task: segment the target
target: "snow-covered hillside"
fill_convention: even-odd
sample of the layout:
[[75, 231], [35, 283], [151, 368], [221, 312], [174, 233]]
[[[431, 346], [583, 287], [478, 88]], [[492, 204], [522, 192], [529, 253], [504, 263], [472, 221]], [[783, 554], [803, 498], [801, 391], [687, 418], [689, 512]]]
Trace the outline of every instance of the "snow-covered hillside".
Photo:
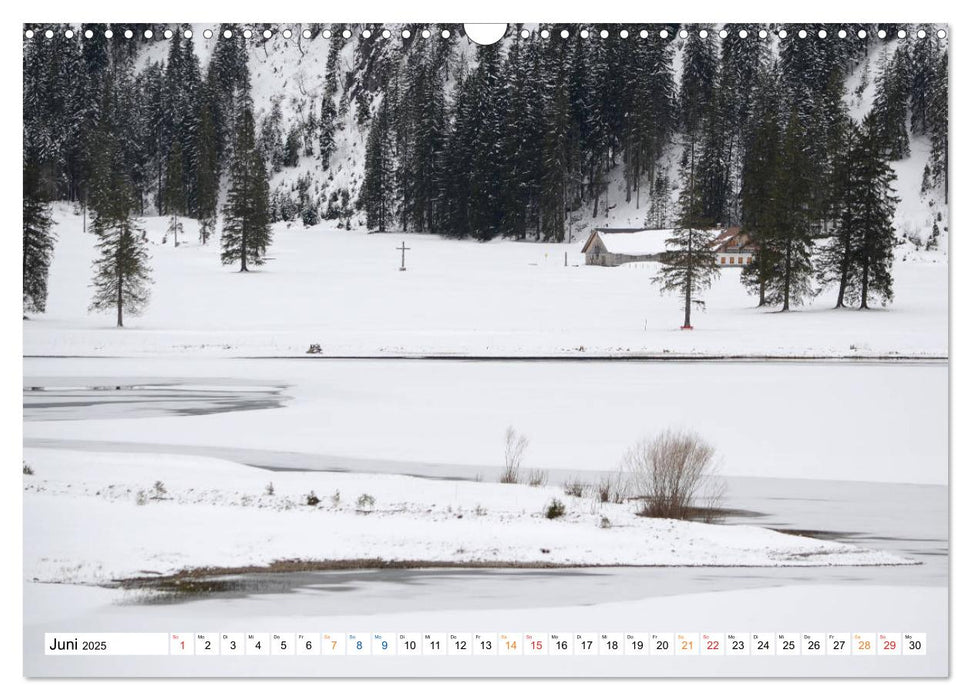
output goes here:
[[[282, 111], [284, 133], [310, 109], [323, 94], [328, 50], [333, 39], [319, 33], [309, 40], [301, 37], [302, 25], [295, 24], [290, 39], [277, 30], [270, 39], [249, 49], [249, 67], [257, 121], [267, 115], [276, 103]], [[326, 168], [317, 156], [301, 156], [298, 166], [286, 168], [272, 177], [271, 187], [280, 191], [295, 187], [299, 177], [309, 177], [322, 202], [345, 189], [356, 203], [363, 177], [365, 134], [357, 122], [352, 107], [339, 114], [340, 123], [335, 136], [336, 148]], [[927, 137], [911, 135], [911, 157], [892, 164], [897, 177], [895, 188], [900, 201], [895, 222], [900, 238], [916, 250], [925, 248], [936, 218], [941, 232], [939, 251], [947, 253], [948, 212], [941, 192], [921, 193], [923, 171], [931, 148]], [[595, 215], [592, 201], [568, 216], [568, 236], [581, 241], [592, 226], [644, 227], [651, 201], [647, 191], [627, 202], [622, 163], [607, 172], [605, 196]], [[875, 80], [882, 53], [893, 54], [901, 40], [892, 37], [869, 45], [865, 58], [851, 70], [845, 85], [845, 98], [852, 118], [859, 122], [873, 107]], [[339, 64], [342, 72], [359, 80], [348, 84], [340, 78], [338, 100], [348, 104], [363, 89], [361, 78], [369, 66], [362, 63], [357, 51], [364, 40], [356, 26], [339, 51]], [[461, 32], [455, 37], [455, 73], [446, 89], [454, 89], [454, 75], [466, 73], [475, 66], [476, 45]], [[218, 30], [218, 25], [194, 25], [196, 49], [205, 64], [215, 39], [203, 39], [205, 29]], [[667, 154], [662, 163], [675, 187], [680, 147]], [[673, 39], [675, 81], [680, 80], [684, 39]], [[146, 60], [165, 61], [164, 45], [155, 45], [145, 51]], [[778, 39], [771, 33], [766, 40], [771, 56], [778, 57]], [[355, 228], [365, 228], [364, 217], [358, 210], [349, 222]], [[387, 29], [396, 38], [404, 25], [387, 25]], [[533, 31], [535, 25], [523, 25]]]

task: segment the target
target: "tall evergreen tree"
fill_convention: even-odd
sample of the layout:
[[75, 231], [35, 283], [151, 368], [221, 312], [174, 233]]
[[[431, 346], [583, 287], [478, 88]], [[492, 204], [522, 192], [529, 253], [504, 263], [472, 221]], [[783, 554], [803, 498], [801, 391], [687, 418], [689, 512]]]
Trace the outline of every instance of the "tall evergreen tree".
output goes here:
[[861, 308], [868, 308], [873, 297], [892, 302], [893, 294], [892, 264], [895, 235], [893, 219], [897, 199], [893, 193], [892, 183], [895, 177], [887, 159], [876, 119], [871, 113], [865, 118], [861, 128], [854, 129], [847, 160], [845, 207], [836, 233], [823, 249], [819, 262], [821, 281], [825, 283], [836, 283], [838, 288], [836, 307], [841, 308], [847, 303], [859, 303]]
[[682, 187], [678, 202], [678, 216], [672, 236], [666, 241], [667, 250], [661, 255], [661, 269], [653, 281], [660, 285], [662, 292], [675, 292], [683, 297], [684, 318], [682, 329], [692, 329], [691, 312], [694, 305], [703, 306], [704, 302], [697, 296], [710, 287], [713, 279], [720, 274], [712, 248], [713, 234], [705, 226], [701, 197], [695, 175], [696, 164], [695, 145], [689, 140], [686, 151], [685, 165], [682, 170]]
[[884, 148], [892, 160], [898, 160], [908, 157], [910, 153], [908, 129], [908, 105], [910, 101], [910, 74], [909, 55], [904, 44], [896, 49], [891, 58], [886, 48], [881, 56], [881, 69], [876, 81], [876, 92], [873, 105], [875, 124]]
[[264, 161], [256, 143], [253, 113], [247, 98], [243, 97], [239, 100], [241, 108], [236, 120], [236, 139], [233, 149], [233, 156], [229, 172], [230, 183], [223, 211], [221, 260], [223, 264], [239, 263], [241, 272], [249, 271], [249, 266], [259, 266], [264, 264], [266, 250], [271, 241], [269, 189]]
[[948, 201], [949, 145], [948, 78], [948, 55], [946, 50], [941, 52], [933, 79], [932, 84], [928, 118], [931, 144], [931, 152], [929, 166], [930, 173], [933, 183], [943, 185], [945, 205]]
[[205, 245], [215, 231], [219, 191], [219, 176], [215, 127], [209, 102], [203, 98], [200, 108], [197, 153], [199, 158], [196, 185], [197, 207], [200, 241]]
[[769, 265], [766, 271], [766, 303], [781, 304], [781, 311], [788, 311], [792, 306], [801, 304], [812, 292], [811, 282], [813, 273], [812, 256], [814, 242], [813, 177], [813, 165], [810, 161], [805, 128], [794, 108], [791, 114], [783, 136], [776, 179], [771, 189], [774, 205], [772, 215], [773, 221], [768, 235], [760, 238], [760, 248], [764, 248]]
[[379, 107], [368, 135], [365, 154], [364, 177], [361, 190], [359, 205], [365, 210], [368, 229], [383, 232], [393, 225], [394, 217], [394, 164], [393, 143], [391, 139], [388, 111], [383, 102]]
[[93, 210], [92, 227], [97, 237], [98, 256], [94, 263], [93, 296], [89, 308], [96, 311], [115, 309], [118, 328], [124, 326], [124, 313], [138, 315], [148, 303], [151, 280], [144, 235], [134, 214], [137, 204], [135, 192], [128, 172], [124, 166], [124, 156], [118, 142], [119, 125], [116, 120], [123, 117], [115, 107], [119, 99], [117, 92], [124, 85], [115, 80], [106, 83], [97, 135], [94, 140], [99, 154], [94, 164], [90, 202]]
[[186, 195], [183, 180], [183, 160], [181, 143], [176, 139], [169, 154], [166, 172], [164, 199], [169, 221], [167, 229], [167, 234], [172, 236], [175, 248], [179, 246], [179, 235], [184, 229], [179, 217], [185, 215], [186, 207]]
[[780, 89], [780, 79], [776, 67], [767, 67], [760, 77], [752, 117], [752, 128], [746, 136], [745, 153], [742, 169], [741, 210], [742, 228], [757, 246], [756, 253], [742, 271], [741, 279], [750, 292], [758, 294], [760, 308], [768, 303], [766, 291], [771, 274], [776, 265], [776, 251], [770, 243], [777, 227], [779, 203], [776, 198], [776, 188], [781, 166], [782, 125], [777, 97]]
[[48, 292], [48, 277], [56, 237], [52, 230], [53, 221], [49, 204], [41, 198], [37, 166], [25, 159], [23, 169], [23, 309], [25, 314], [29, 312], [41, 313], [45, 311]]

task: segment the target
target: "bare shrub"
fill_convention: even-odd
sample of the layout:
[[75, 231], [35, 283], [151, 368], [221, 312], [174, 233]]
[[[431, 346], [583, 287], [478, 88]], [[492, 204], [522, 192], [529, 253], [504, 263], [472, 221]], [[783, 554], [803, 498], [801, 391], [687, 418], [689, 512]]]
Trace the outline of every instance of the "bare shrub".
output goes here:
[[265, 489], [265, 495], [270, 496], [275, 496], [275, 488], [271, 480], [266, 486]]
[[596, 498], [602, 503], [622, 503], [626, 501], [627, 495], [627, 489], [623, 478], [619, 475], [614, 475], [608, 474], [600, 478], [596, 488]]
[[579, 479], [573, 479], [564, 483], [564, 493], [569, 496], [580, 497], [582, 498], [588, 490], [588, 485]]
[[[723, 494], [723, 487], [715, 472], [715, 449], [695, 433], [687, 430], [677, 431], [668, 429], [650, 441], [645, 438], [628, 450], [623, 459], [623, 468], [628, 477], [634, 496], [644, 500], [644, 506], [638, 514], [648, 517], [688, 519], [716, 511]], [[703, 503], [705, 511], [698, 507], [698, 503]]]
[[374, 508], [375, 502], [375, 498], [371, 495], [367, 493], [362, 493], [356, 501], [356, 505], [359, 511], [369, 512]]
[[511, 483], [516, 484], [520, 483], [521, 474], [520, 470], [524, 454], [528, 446], [529, 442], [528, 438], [524, 435], [519, 433], [511, 426], [506, 428], [505, 439], [505, 467], [503, 472], [500, 476], [500, 483]]
[[548, 471], [542, 470], [531, 470], [528, 475], [527, 480], [528, 485], [532, 487], [540, 487], [544, 486], [548, 483], [549, 475]]
[[32, 467], [22, 460], [23, 462], [23, 475], [33, 475], [34, 473]]
[[305, 497], [305, 501], [306, 505], [312, 507], [316, 507], [321, 501], [312, 489]]

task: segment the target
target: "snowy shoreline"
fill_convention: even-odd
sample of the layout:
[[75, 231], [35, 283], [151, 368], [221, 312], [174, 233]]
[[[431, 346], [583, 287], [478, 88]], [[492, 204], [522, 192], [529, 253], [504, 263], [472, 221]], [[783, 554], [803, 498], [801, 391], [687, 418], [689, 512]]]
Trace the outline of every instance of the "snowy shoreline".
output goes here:
[[[24, 476], [25, 551], [24, 574], [27, 581], [100, 584], [146, 576], [161, 577], [194, 570], [274, 566], [274, 562], [411, 561], [427, 566], [501, 566], [505, 563], [566, 567], [605, 566], [718, 566], [795, 567], [915, 564], [893, 554], [840, 543], [791, 535], [759, 527], [642, 518], [635, 514], [635, 503], [601, 503], [591, 498], [566, 496], [561, 487], [432, 480], [406, 476], [312, 472], [272, 472], [212, 458], [155, 454], [95, 453], [28, 448], [24, 455], [35, 474]], [[566, 515], [553, 521], [544, 517], [544, 510], [554, 497], [566, 506]], [[308, 493], [321, 500], [307, 506]]]

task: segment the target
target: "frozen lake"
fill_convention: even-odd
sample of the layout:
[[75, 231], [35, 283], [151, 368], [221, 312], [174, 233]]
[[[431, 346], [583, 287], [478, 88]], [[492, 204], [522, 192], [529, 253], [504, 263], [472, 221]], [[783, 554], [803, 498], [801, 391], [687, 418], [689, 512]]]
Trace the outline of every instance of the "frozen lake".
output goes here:
[[[24, 446], [107, 452], [146, 452], [217, 457], [273, 470], [317, 470], [405, 474], [440, 479], [493, 481], [501, 466], [503, 429], [510, 423], [532, 437], [526, 467], [548, 469], [552, 485], [575, 476], [591, 479], [617, 466], [617, 456], [635, 439], [669, 425], [690, 426], [717, 445], [728, 487], [725, 506], [738, 511], [726, 523], [750, 524], [893, 552], [920, 564], [895, 567], [738, 568], [718, 567], [521, 570], [366, 570], [232, 576], [219, 579], [207, 595], [160, 596], [149, 592], [27, 582], [25, 589], [25, 642], [49, 629], [132, 630], [208, 626], [214, 628], [295, 629], [303, 625], [349, 631], [356, 625], [450, 629], [474, 624], [549, 625], [549, 615], [564, 613], [577, 621], [594, 614], [600, 627], [650, 626], [675, 617], [688, 623], [713, 605], [724, 623], [749, 628], [798, 613], [831, 626], [838, 608], [849, 627], [885, 621], [884, 627], [946, 629], [947, 606], [930, 602], [948, 596], [947, 363], [712, 362], [522, 362], [27, 358], [24, 362]], [[927, 601], [923, 614], [912, 604], [895, 607], [890, 600]], [[27, 658], [39, 673], [49, 667]], [[743, 607], [724, 602], [741, 595]], [[778, 600], [766, 591], [791, 592]], [[833, 608], [834, 594], [847, 604]]]

